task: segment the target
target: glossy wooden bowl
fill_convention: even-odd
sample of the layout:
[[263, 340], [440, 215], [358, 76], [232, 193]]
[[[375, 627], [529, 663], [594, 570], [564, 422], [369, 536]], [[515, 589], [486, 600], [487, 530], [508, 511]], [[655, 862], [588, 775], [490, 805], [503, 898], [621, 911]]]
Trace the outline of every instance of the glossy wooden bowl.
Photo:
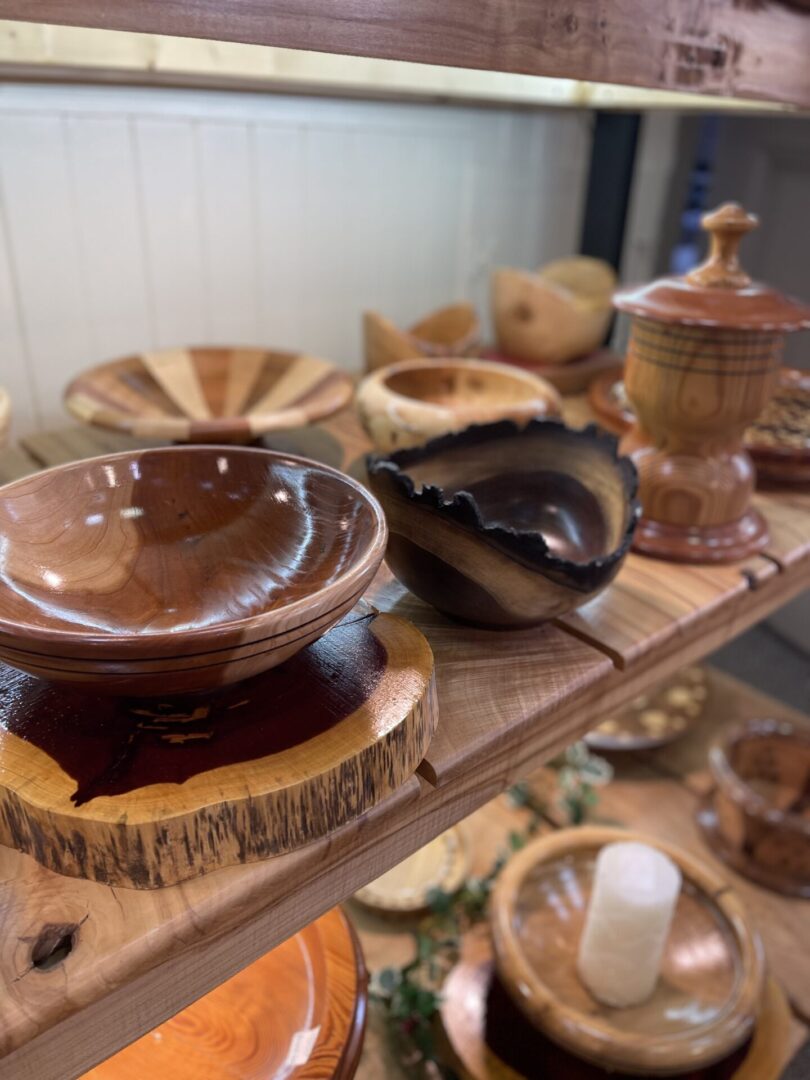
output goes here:
[[9, 394], [4, 388], [0, 387], [0, 447], [5, 446], [8, 440], [8, 435], [11, 419], [11, 402]]
[[473, 354], [480, 342], [480, 324], [474, 307], [470, 303], [463, 302], [446, 306], [427, 315], [407, 329], [400, 329], [390, 320], [376, 312], [368, 311], [363, 315], [363, 331], [366, 371], [371, 372], [402, 360], [420, 357], [464, 356]]
[[318, 1077], [348, 1080], [355, 1074], [363, 1044], [367, 1001], [367, 977], [360, 945], [346, 916], [336, 907], [162, 1025], [84, 1075], [84, 1080], [313, 1080]]
[[766, 887], [793, 896], [810, 897], [810, 727], [803, 729], [785, 722], [764, 719], [752, 721], [734, 729], [711, 749], [709, 759], [715, 786], [698, 812], [698, 820], [715, 853], [739, 872]]
[[539, 624], [580, 606], [603, 589], [615, 575], [630, 546], [639, 510], [635, 497], [636, 473], [628, 459], [617, 456], [616, 440], [591, 426], [576, 432], [556, 420], [535, 420], [522, 427], [511, 421], [473, 427], [385, 457], [368, 459], [369, 484], [382, 504], [389, 524], [388, 565], [403, 585], [441, 611], [462, 621], [493, 628], [516, 628]]
[[473, 359], [449, 358], [441, 360], [407, 360], [382, 369], [366, 377], [357, 391], [357, 408], [362, 424], [377, 450], [384, 452], [419, 445], [434, 437], [466, 428], [471, 424], [507, 419], [523, 422], [537, 416], [559, 416], [562, 405], [560, 396], [552, 386], [544, 380], [517, 367]]
[[72, 463], [26, 477], [0, 489], [0, 534], [3, 538], [3, 572], [0, 578], [0, 658], [13, 666], [56, 682], [81, 683], [84, 690], [133, 695], [184, 693], [239, 681], [281, 663], [337, 622], [359, 599], [378, 567], [385, 549], [386, 527], [381, 508], [358, 483], [338, 471], [307, 460], [251, 448], [188, 446], [116, 454]]
[[[615, 828], [586, 827], [562, 830], [533, 842], [509, 861], [496, 885], [490, 909], [498, 973], [517, 1006], [544, 1034], [573, 1053], [600, 1066], [644, 1076], [667, 1075], [707, 1066], [731, 1053], [747, 1039], [753, 1029], [764, 983], [764, 957], [760, 941], [749, 922], [744, 903], [716, 871], [663, 841]], [[665, 949], [659, 982], [650, 1000], [631, 1008], [608, 1008], [593, 998], [576, 973], [576, 958], [592, 886], [596, 856], [604, 845], [619, 840], [636, 840], [658, 847], [680, 866], [684, 882]]]
[[492, 311], [498, 350], [507, 356], [536, 364], [564, 364], [595, 352], [603, 342], [612, 318], [612, 296], [616, 281], [612, 268], [601, 260], [580, 256], [553, 261], [536, 273], [502, 267], [493, 272], [491, 282]]
[[67, 386], [64, 396], [65, 407], [81, 421], [147, 438], [158, 438], [177, 442], [248, 443], [269, 432], [299, 427], [334, 414], [350, 402], [353, 388], [350, 376], [327, 361], [303, 354], [244, 347], [188, 347], [139, 354], [109, 362], [83, 372]]

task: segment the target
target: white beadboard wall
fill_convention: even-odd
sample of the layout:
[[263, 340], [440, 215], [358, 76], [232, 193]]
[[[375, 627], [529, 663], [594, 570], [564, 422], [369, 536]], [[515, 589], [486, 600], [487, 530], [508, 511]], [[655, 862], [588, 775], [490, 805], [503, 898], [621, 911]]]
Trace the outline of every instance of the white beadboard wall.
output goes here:
[[14, 434], [63, 422], [61, 390], [72, 375], [88, 365], [134, 351], [186, 343], [256, 343], [307, 350], [360, 369], [360, 311], [373, 307], [404, 323], [454, 298], [471, 298], [485, 311], [489, 268], [500, 263], [529, 267], [576, 250], [590, 141], [590, 114], [385, 103], [180, 90], [9, 85], [0, 87], [0, 380], [13, 394]]

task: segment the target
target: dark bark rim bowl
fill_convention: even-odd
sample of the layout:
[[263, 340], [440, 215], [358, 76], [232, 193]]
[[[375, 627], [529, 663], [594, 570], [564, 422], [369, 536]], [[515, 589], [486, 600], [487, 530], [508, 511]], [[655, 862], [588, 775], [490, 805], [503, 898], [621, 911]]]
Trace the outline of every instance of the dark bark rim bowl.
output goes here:
[[[365, 459], [370, 480], [384, 475], [388, 477], [400, 495], [415, 506], [430, 510], [468, 530], [479, 534], [494, 546], [506, 551], [523, 564], [542, 571], [550, 570], [567, 579], [572, 586], [585, 590], [597, 589], [601, 580], [609, 580], [610, 573], [627, 556], [642, 508], [637, 498], [638, 473], [630, 458], [618, 453], [619, 440], [592, 423], [580, 429], [567, 426], [563, 421], [553, 418], [536, 418], [522, 425], [510, 420], [472, 425], [462, 431], [439, 436], [420, 446], [384, 454], [371, 454]], [[461, 489], [448, 498], [442, 488], [434, 484], [424, 483], [418, 488], [407, 469], [453, 449], [478, 446], [487, 442], [554, 429], [562, 434], [589, 442], [598, 453], [605, 454], [611, 459], [620, 477], [628, 507], [626, 527], [620, 544], [611, 551], [586, 561], [573, 560], [552, 553], [546, 540], [540, 532], [487, 523], [472, 493]]]

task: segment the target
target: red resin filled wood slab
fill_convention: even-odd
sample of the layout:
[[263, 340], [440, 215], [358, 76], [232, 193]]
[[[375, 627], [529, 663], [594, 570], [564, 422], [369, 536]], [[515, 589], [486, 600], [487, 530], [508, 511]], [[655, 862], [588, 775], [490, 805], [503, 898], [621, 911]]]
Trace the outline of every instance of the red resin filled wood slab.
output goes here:
[[93, 697], [60, 688], [0, 665], [0, 839], [61, 873], [142, 888], [170, 884], [226, 865], [262, 859], [313, 841], [369, 809], [411, 776], [424, 755], [437, 723], [432, 655], [426, 640], [412, 625], [394, 616], [355, 614], [278, 669], [204, 697], [140, 700]]

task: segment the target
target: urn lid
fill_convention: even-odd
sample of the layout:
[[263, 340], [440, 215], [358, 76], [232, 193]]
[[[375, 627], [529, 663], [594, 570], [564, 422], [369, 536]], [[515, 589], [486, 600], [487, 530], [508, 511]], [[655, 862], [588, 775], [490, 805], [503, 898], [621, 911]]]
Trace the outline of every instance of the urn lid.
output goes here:
[[727, 203], [701, 217], [701, 225], [710, 235], [709, 255], [705, 261], [683, 277], [664, 278], [639, 287], [619, 291], [614, 297], [615, 307], [636, 316], [673, 324], [759, 331], [788, 332], [810, 327], [810, 306], [788, 297], [769, 287], [751, 280], [739, 263], [738, 250], [741, 239], [758, 225], [758, 218], [735, 203]]

